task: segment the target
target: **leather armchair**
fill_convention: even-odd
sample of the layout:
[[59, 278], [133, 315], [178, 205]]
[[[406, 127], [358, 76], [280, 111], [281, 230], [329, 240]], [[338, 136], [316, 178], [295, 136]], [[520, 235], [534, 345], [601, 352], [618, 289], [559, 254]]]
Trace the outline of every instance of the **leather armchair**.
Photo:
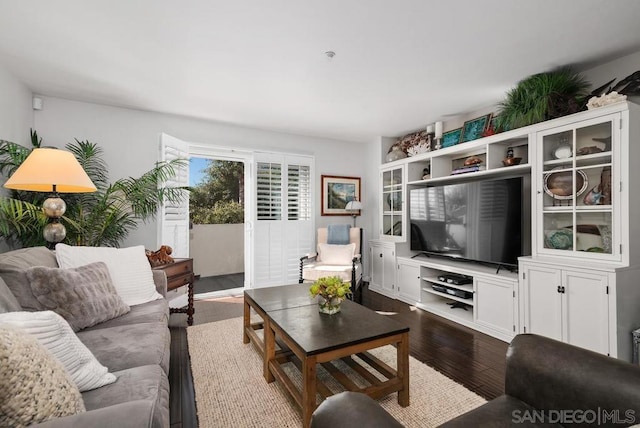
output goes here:
[[[534, 334], [523, 334], [515, 337], [508, 348], [506, 360], [505, 394], [442, 425], [447, 428], [488, 426], [493, 427], [526, 426], [629, 426], [640, 423], [640, 367], [597, 353]], [[335, 428], [355, 426], [355, 421], [348, 416], [358, 411], [359, 426], [396, 427], [397, 421], [388, 419], [389, 415], [374, 401], [365, 396], [354, 399], [351, 393], [340, 393], [341, 399], [327, 400], [320, 405], [312, 417], [312, 428], [330, 427]], [[431, 412], [436, 409], [424, 409]]]

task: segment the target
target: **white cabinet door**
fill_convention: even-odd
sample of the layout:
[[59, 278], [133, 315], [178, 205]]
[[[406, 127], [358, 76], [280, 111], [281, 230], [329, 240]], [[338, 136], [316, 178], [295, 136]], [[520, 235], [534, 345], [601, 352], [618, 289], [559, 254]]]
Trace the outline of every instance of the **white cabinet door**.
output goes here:
[[380, 248], [382, 254], [383, 266], [383, 274], [382, 291], [389, 296], [393, 297], [395, 293], [395, 247], [393, 244], [390, 246], [384, 246]]
[[514, 291], [516, 286], [514, 282], [496, 280], [492, 278], [476, 277], [475, 292], [475, 306], [474, 315], [477, 323], [497, 331], [511, 338], [516, 333], [515, 307], [515, 302]]
[[522, 332], [539, 334], [562, 341], [562, 308], [560, 296], [558, 290], [561, 284], [562, 277], [559, 269], [543, 267], [536, 265], [524, 265], [524, 277], [522, 294], [523, 302], [523, 313]]
[[596, 273], [569, 271], [562, 271], [562, 283], [564, 287], [562, 295], [562, 308], [564, 324], [563, 333], [563, 341], [581, 347], [605, 354], [609, 354], [607, 275]]
[[395, 244], [382, 242], [371, 242], [371, 279], [369, 287], [373, 290], [386, 295], [390, 297], [394, 297], [395, 289]]
[[380, 291], [382, 287], [383, 279], [383, 268], [384, 266], [382, 257], [378, 255], [381, 254], [380, 247], [379, 245], [374, 245], [372, 242], [370, 249], [371, 271], [371, 277], [370, 281], [369, 288], [375, 291]]
[[524, 271], [523, 292], [524, 313], [523, 332], [539, 334], [604, 354], [610, 354], [609, 333], [609, 315], [608, 274], [584, 269], [580, 271], [568, 269], [523, 264]]
[[416, 264], [403, 261], [398, 261], [397, 280], [398, 297], [402, 300], [410, 304], [414, 304], [420, 302], [421, 288], [420, 266]]

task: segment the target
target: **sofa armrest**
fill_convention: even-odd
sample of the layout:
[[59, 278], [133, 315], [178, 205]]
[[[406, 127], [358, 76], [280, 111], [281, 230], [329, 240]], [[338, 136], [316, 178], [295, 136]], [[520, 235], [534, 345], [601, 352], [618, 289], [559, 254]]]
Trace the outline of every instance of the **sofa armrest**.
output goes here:
[[532, 334], [522, 334], [515, 337], [508, 348], [505, 387], [505, 393], [518, 399], [537, 409], [595, 410], [600, 409], [607, 412], [618, 410], [621, 418], [625, 418], [625, 411], [633, 412], [636, 418], [640, 417], [640, 367], [628, 363], [617, 359], [548, 338]]
[[92, 410], [71, 416], [60, 418], [55, 418], [40, 424], [32, 425], [32, 427], [43, 428], [75, 428], [98, 427], [137, 428], [145, 427], [149, 428], [162, 426], [160, 421], [153, 421], [153, 416], [154, 402], [150, 400], [138, 400], [129, 402]]
[[161, 270], [152, 270], [153, 275], [153, 279], [156, 286], [156, 291], [164, 297], [166, 297], [167, 291], [167, 277], [165, 271]]
[[327, 398], [313, 413], [311, 420], [311, 428], [351, 428], [356, 427], [401, 428], [404, 426], [396, 420], [376, 401], [364, 394], [355, 392], [343, 392]]

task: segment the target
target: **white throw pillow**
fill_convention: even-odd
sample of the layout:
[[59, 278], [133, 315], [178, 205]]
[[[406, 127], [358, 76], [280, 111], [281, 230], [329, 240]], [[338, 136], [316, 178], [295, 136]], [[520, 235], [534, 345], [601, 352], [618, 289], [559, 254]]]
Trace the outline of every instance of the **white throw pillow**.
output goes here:
[[354, 243], [345, 245], [338, 245], [319, 243], [318, 246], [318, 253], [320, 262], [327, 264], [347, 265], [351, 265], [355, 252], [356, 245]]
[[64, 318], [52, 311], [41, 311], [37, 312], [11, 312], [0, 314], [0, 324], [7, 324], [21, 329], [37, 339], [64, 367], [81, 392], [97, 388], [115, 382], [117, 378], [114, 374], [108, 372], [107, 368], [100, 364], [88, 348], [80, 341]]
[[65, 244], [56, 244], [56, 258], [61, 269], [75, 268], [96, 262], [103, 262], [107, 265], [114, 287], [124, 302], [130, 306], [138, 305], [162, 298], [156, 289], [153, 279], [153, 274], [143, 246], [138, 246], [126, 248], [98, 247], [70, 246]]

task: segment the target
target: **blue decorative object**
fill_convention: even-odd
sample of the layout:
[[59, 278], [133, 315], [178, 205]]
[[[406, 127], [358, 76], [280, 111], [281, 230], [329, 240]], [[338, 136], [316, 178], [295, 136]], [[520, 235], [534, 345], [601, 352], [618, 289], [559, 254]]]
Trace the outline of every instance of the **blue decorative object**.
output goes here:
[[568, 229], [560, 229], [556, 230], [547, 231], [546, 234], [545, 241], [546, 247], [556, 249], [565, 250], [569, 250], [573, 249], [573, 234], [572, 230]]
[[351, 224], [330, 224], [327, 228], [328, 230], [327, 243], [337, 245], [345, 245], [350, 243], [350, 232]]
[[459, 128], [444, 133], [442, 137], [442, 147], [444, 148], [453, 146], [457, 144], [461, 141], [463, 129]]
[[481, 137], [488, 124], [489, 119], [491, 115], [487, 115], [465, 122], [463, 126], [463, 133], [462, 142], [466, 142], [471, 141], [477, 139]]

